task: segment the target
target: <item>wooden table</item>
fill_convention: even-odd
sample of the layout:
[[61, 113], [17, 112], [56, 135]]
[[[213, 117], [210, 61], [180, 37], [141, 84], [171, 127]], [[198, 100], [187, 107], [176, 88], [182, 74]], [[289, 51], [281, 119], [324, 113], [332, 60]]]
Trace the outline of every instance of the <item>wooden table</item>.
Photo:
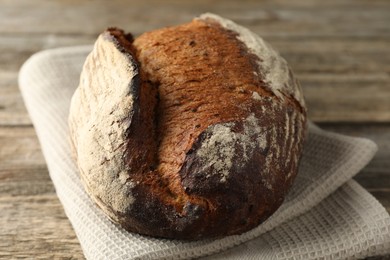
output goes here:
[[379, 150], [372, 162], [354, 178], [367, 189], [390, 211], [390, 0], [357, 0], [273, 1], [218, 1], [204, 0], [187, 2], [178, 0], [160, 1], [87, 1], [65, 0], [60, 1], [40, 0], [0, 0], [0, 258], [45, 258], [82, 259], [83, 255], [79, 243], [56, 195], [33, 127], [23, 103], [17, 84], [18, 71], [23, 62], [36, 51], [49, 48], [93, 43], [98, 34], [109, 26], [119, 26], [137, 35], [145, 31], [184, 22], [206, 11], [218, 13], [250, 28], [261, 35], [280, 51], [290, 64], [302, 84], [309, 109], [309, 118], [325, 129], [345, 134], [370, 138], [379, 145]]

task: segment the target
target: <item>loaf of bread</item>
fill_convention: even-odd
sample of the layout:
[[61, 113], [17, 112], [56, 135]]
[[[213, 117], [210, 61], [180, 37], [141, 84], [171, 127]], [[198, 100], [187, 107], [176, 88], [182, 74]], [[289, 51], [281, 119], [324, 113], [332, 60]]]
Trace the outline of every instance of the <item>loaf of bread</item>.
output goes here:
[[110, 28], [99, 36], [92, 51], [87, 58], [82, 71], [79, 85], [72, 99], [69, 119], [70, 135], [81, 178], [88, 194], [110, 219], [129, 231], [151, 236], [178, 239], [196, 239], [216, 237], [242, 233], [256, 227], [273, 214], [283, 201], [297, 173], [306, 129], [306, 110], [301, 90], [285, 60], [257, 35], [231, 21], [212, 14], [205, 14], [188, 23], [145, 33], [135, 39], [118, 28]]

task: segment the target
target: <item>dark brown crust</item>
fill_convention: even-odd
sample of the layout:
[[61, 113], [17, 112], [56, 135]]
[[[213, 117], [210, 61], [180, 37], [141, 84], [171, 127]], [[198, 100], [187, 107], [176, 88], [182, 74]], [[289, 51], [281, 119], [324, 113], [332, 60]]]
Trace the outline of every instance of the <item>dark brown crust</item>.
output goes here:
[[[118, 212], [102, 200], [98, 203], [111, 218], [129, 231], [152, 236], [179, 239], [194, 239], [239, 234], [254, 228], [270, 216], [281, 204], [296, 175], [304, 137], [305, 111], [291, 96], [281, 100], [268, 90], [260, 75], [256, 74], [258, 58], [250, 54], [244, 44], [238, 40], [235, 33], [226, 30], [217, 24], [196, 20], [191, 23], [146, 33], [135, 40], [120, 29], [110, 28], [105, 34], [106, 39], [113, 42], [118, 50], [129, 56], [129, 60], [137, 65], [139, 76], [134, 78], [131, 88], [134, 98], [133, 109], [126, 127], [126, 152], [124, 159], [128, 169], [128, 179], [137, 184], [131, 191], [134, 201], [126, 212]], [[235, 154], [228, 178], [222, 182], [220, 176], [204, 174], [214, 171], [202, 161], [197, 152], [210, 136], [209, 129], [218, 124], [227, 124], [233, 133], [245, 135], [246, 119], [252, 115], [259, 121], [258, 128], [265, 129], [266, 147], [256, 144], [255, 151], [245, 163], [241, 163], [246, 151], [245, 143], [234, 143]], [[263, 97], [257, 101], [252, 98], [253, 92]], [[286, 127], [286, 117], [292, 121]], [[289, 151], [283, 148], [289, 143]], [[256, 143], [255, 137], [251, 136], [252, 142]]]

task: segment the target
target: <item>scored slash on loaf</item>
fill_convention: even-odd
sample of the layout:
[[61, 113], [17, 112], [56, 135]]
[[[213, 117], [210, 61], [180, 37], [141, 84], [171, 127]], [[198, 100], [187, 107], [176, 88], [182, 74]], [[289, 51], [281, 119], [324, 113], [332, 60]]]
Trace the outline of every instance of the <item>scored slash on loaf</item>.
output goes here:
[[301, 90], [285, 60], [258, 36], [233, 22], [213, 14], [204, 14], [189, 23], [144, 33], [136, 39], [119, 29], [110, 28], [99, 36], [92, 51], [87, 58], [81, 74], [79, 86], [73, 96], [70, 109], [69, 124], [73, 150], [86, 191], [108, 217], [129, 231], [151, 236], [180, 239], [198, 239], [243, 233], [257, 226], [265, 220], [280, 206], [296, 175], [302, 150], [306, 126], [306, 110]]

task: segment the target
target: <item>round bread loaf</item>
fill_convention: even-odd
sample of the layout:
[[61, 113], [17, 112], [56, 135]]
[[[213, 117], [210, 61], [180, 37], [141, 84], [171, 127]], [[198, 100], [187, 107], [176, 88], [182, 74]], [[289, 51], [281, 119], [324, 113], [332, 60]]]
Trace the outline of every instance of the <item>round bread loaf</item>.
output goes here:
[[258, 36], [233, 22], [212, 14], [205, 14], [189, 23], [145, 33], [134, 40], [130, 34], [126, 34], [120, 29], [110, 28], [99, 36], [92, 51], [87, 58], [82, 71], [79, 85], [72, 98], [69, 120], [70, 134], [82, 181], [88, 194], [112, 220], [131, 232], [158, 237], [181, 239], [196, 239], [239, 234], [257, 226], [269, 217], [281, 205], [297, 173], [306, 129], [306, 110], [300, 87], [284, 59]]

